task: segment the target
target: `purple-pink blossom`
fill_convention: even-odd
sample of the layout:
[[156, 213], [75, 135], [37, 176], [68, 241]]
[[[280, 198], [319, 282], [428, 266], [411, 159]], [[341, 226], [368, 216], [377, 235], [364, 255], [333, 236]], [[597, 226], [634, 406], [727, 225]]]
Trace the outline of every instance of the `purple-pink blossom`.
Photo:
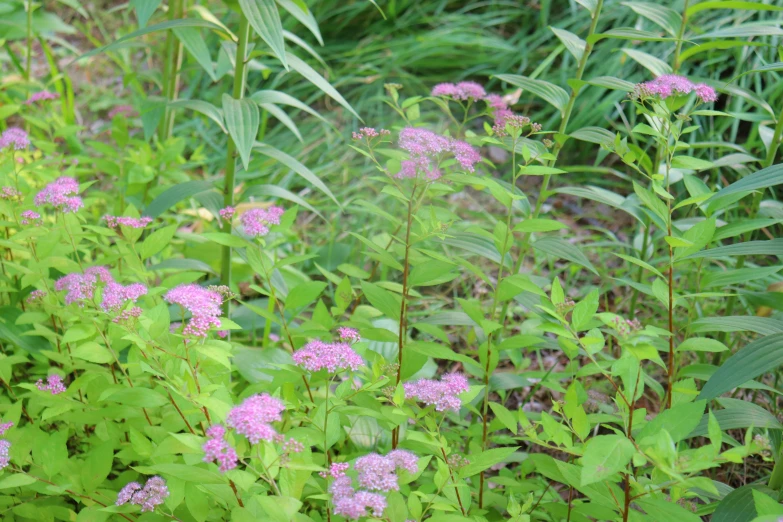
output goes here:
[[337, 333], [341, 341], [351, 343], [359, 342], [361, 339], [359, 332], [356, 329], [348, 327], [337, 327]]
[[20, 223], [23, 225], [32, 225], [41, 226], [41, 215], [35, 211], [29, 210], [24, 210], [20, 215], [21, 219]]
[[285, 210], [278, 206], [272, 206], [268, 208], [254, 208], [247, 211], [242, 214], [240, 220], [244, 228], [246, 234], [252, 237], [263, 236], [269, 233], [269, 225], [279, 225], [281, 217]]
[[368, 127], [364, 127], [357, 132], [352, 132], [352, 139], [357, 140], [367, 139], [368, 141], [374, 138], [390, 135], [390, 131], [383, 129], [377, 129]]
[[713, 88], [705, 84], [696, 84], [684, 76], [670, 74], [657, 77], [653, 80], [641, 83], [636, 85], [632, 94], [636, 98], [645, 98], [655, 96], [664, 99], [673, 96], [679, 96], [686, 95], [695, 91], [699, 99], [704, 102], [711, 102], [717, 100], [717, 94]]
[[115, 281], [106, 267], [101, 266], [86, 268], [83, 274], [74, 273], [66, 275], [55, 282], [55, 290], [60, 291], [66, 290], [65, 300], [66, 304], [71, 304], [75, 302], [88, 299], [92, 299], [97, 282], [110, 283]]
[[4, 423], [0, 423], [0, 436], [4, 435], [14, 424], [13, 422], [8, 422]]
[[358, 474], [358, 481], [361, 487], [375, 491], [384, 491], [399, 490], [398, 479], [396, 473], [397, 469], [403, 469], [415, 474], [418, 470], [417, 463], [419, 458], [413, 453], [403, 450], [395, 450], [384, 456], [374, 453], [361, 457], [356, 461], [354, 468]]
[[32, 303], [43, 299], [47, 294], [47, 292], [42, 290], [36, 289], [36, 290], [31, 291], [26, 300], [27, 303]]
[[52, 395], [56, 395], [65, 392], [66, 388], [64, 384], [60, 375], [56, 374], [52, 374], [47, 377], [47, 383], [44, 385], [43, 380], [39, 379], [36, 383], [36, 387], [41, 391], [49, 391]]
[[25, 101], [25, 105], [31, 105], [37, 102], [41, 101], [56, 100], [61, 96], [57, 93], [44, 90], [44, 91], [37, 92], [31, 95], [29, 99]]
[[302, 348], [295, 352], [292, 357], [295, 363], [312, 372], [318, 371], [325, 368], [329, 373], [333, 373], [339, 370], [350, 368], [352, 370], [356, 370], [365, 364], [363, 360], [347, 343], [327, 343], [320, 340], [315, 340], [308, 343]]
[[353, 487], [350, 477], [343, 475], [336, 479], [330, 486], [329, 491], [332, 495], [332, 499], [335, 514], [354, 520], [367, 515], [369, 511], [374, 517], [381, 517], [387, 505], [385, 497], [381, 494], [364, 491], [356, 491]]
[[146, 286], [139, 283], [135, 283], [125, 286], [112, 281], [107, 283], [103, 290], [103, 297], [101, 305], [104, 311], [111, 312], [116, 312], [129, 301], [135, 303], [139, 297], [147, 294], [148, 290]]
[[8, 186], [3, 186], [0, 190], [0, 199], [7, 200], [14, 200], [22, 198], [22, 194], [16, 189], [12, 187]]
[[237, 433], [246, 437], [252, 445], [262, 440], [273, 440], [277, 433], [270, 423], [283, 420], [281, 414], [285, 408], [284, 404], [278, 399], [265, 393], [254, 395], [246, 399], [238, 406], [232, 408], [227, 417], [226, 423], [229, 427], [234, 428]]
[[345, 475], [345, 471], [347, 471], [351, 464], [345, 463], [332, 463], [327, 471], [320, 472], [319, 475], [323, 478], [330, 477], [334, 479], [341, 477]]
[[214, 462], [219, 464], [219, 470], [224, 473], [232, 469], [236, 468], [238, 459], [235, 449], [228, 444], [224, 439], [225, 433], [225, 428], [221, 425], [214, 425], [207, 430], [206, 434], [208, 438], [207, 442], [201, 447], [205, 453], [204, 462]]
[[118, 115], [122, 115], [126, 117], [131, 117], [136, 115], [135, 109], [130, 105], [118, 105], [109, 110], [108, 117], [111, 119]]
[[158, 476], [152, 476], [143, 487], [138, 482], [132, 482], [123, 487], [119, 493], [116, 501], [116, 505], [122, 505], [128, 503], [141, 506], [141, 512], [152, 512], [157, 506], [162, 504], [169, 495], [169, 491], [164, 479]]
[[486, 98], [486, 91], [481, 85], [475, 82], [467, 81], [455, 84], [449, 83], [442, 83], [435, 86], [431, 92], [431, 96], [440, 96], [449, 97], [454, 99], [463, 101], [468, 100], [478, 100]]
[[67, 213], [75, 212], [83, 207], [83, 201], [78, 195], [79, 188], [78, 181], [71, 177], [63, 176], [50, 183], [34, 197], [34, 202], [36, 206], [41, 206], [45, 204], [49, 204], [53, 206], [58, 210]]
[[232, 220], [235, 213], [235, 208], [231, 206], [228, 206], [224, 208], [219, 210], [219, 217], [225, 221], [229, 222]]
[[0, 149], [4, 149], [10, 146], [11, 147], [16, 150], [22, 150], [28, 147], [30, 144], [28, 133], [22, 129], [17, 127], [8, 127], [0, 136]]
[[454, 157], [464, 170], [473, 172], [475, 164], [482, 160], [479, 152], [468, 143], [443, 136], [422, 128], [406, 127], [399, 133], [399, 147], [409, 153], [409, 159], [401, 162], [401, 170], [396, 176], [400, 178], [416, 178], [419, 174], [423, 174], [432, 181], [441, 177], [440, 163], [450, 155]]
[[11, 444], [8, 440], [4, 439], [0, 439], [0, 470], [1, 470], [8, 466], [10, 462], [9, 449], [10, 451]]
[[120, 312], [116, 317], [112, 319], [112, 322], [117, 323], [124, 323], [129, 321], [132, 319], [140, 317], [143, 311], [140, 307], [135, 306]]
[[461, 408], [461, 401], [458, 395], [468, 390], [469, 386], [467, 379], [464, 375], [457, 373], [453, 373], [444, 375], [441, 380], [421, 379], [411, 383], [404, 383], [405, 398], [413, 399], [426, 404], [435, 406], [436, 411], [444, 411], [448, 410], [457, 411]]
[[121, 226], [137, 229], [142, 229], [152, 223], [153, 219], [149, 217], [133, 218], [135, 217], [105, 215], [104, 218], [106, 221], [109, 228], [117, 228]]
[[208, 331], [211, 327], [220, 325], [221, 305], [223, 300], [220, 294], [202, 287], [196, 284], [184, 284], [176, 287], [166, 293], [164, 299], [170, 303], [179, 305], [191, 313], [191, 318], [183, 330], [183, 334], [201, 337], [206, 337]]

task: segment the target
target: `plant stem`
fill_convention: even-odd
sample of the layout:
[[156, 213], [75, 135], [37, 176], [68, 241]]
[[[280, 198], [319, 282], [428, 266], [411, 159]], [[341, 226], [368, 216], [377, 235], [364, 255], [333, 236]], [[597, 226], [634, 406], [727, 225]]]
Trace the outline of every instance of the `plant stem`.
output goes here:
[[32, 53], [32, 15], [33, 9], [32, 0], [27, 0], [26, 7], [27, 5], [26, 20], [26, 63], [24, 77], [26, 81], [30, 81], [31, 75]]
[[689, 0], [685, 0], [684, 3], [681, 25], [677, 36], [677, 40], [674, 57], [673, 69], [674, 75], [678, 72], [681, 64], [680, 61], [680, 57], [684, 34], [688, 20], [688, 10]]
[[[176, 100], [178, 91], [180, 76], [180, 71], [183, 55], [182, 48], [182, 44], [173, 32], [169, 30], [166, 41], [167, 51], [166, 57], [167, 61], [166, 69], [167, 75], [164, 84], [164, 92], [166, 103]], [[167, 107], [159, 131], [159, 137], [162, 141], [172, 136], [175, 115], [177, 113]], [[169, 8], [169, 20], [172, 21], [183, 17], [185, 6], [184, 7], [185, 0], [171, 0]]]
[[[235, 62], [234, 82], [232, 95], [236, 99], [243, 98], [245, 79], [245, 64], [247, 45], [249, 37], [249, 23], [244, 14], [240, 14], [240, 25]], [[234, 201], [235, 152], [236, 146], [232, 138], [228, 136], [225, 174], [224, 197], [224, 207], [232, 206]], [[230, 287], [231, 281], [231, 246], [224, 245], [222, 249], [221, 274], [221, 284]], [[223, 233], [231, 234], [231, 223], [225, 219], [223, 226]], [[224, 304], [224, 313], [228, 318], [229, 312], [229, 304], [227, 300]]]
[[[399, 385], [401, 378], [405, 338], [407, 334], [407, 307], [409, 267], [410, 237], [412, 225], [414, 196], [417, 188], [415, 184], [408, 201], [404, 260], [403, 269], [402, 296], [400, 308], [399, 330], [398, 341], [398, 366], [396, 380], [396, 384]], [[396, 449], [399, 442], [399, 427], [395, 427], [392, 433], [392, 448]]]

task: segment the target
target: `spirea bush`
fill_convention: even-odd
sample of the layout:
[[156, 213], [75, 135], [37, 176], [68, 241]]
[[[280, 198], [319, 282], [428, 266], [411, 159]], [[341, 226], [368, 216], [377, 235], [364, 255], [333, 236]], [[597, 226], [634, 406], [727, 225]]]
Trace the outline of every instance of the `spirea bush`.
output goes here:
[[[417, 93], [391, 82], [385, 85], [386, 129], [369, 121], [343, 133], [348, 187], [320, 177], [293, 156], [262, 141], [270, 114], [301, 139], [295, 123], [278, 105], [314, 111], [282, 90], [247, 93], [247, 75], [265, 71], [260, 55], [294, 71], [352, 113], [350, 104], [311, 66], [287, 50], [279, 12], [275, 2], [242, 0], [225, 13], [234, 32], [203, 8], [195, 21], [184, 17], [182, 0], [168, 5], [170, 20], [137, 31], [81, 58], [119, 50], [122, 42], [159, 30], [167, 30], [160, 99], [114, 106], [86, 149], [74, 120], [72, 92], [55, 76], [56, 91], [33, 89], [29, 66], [23, 96], [14, 88], [2, 92], [5, 126], [0, 137], [0, 206], [2, 261], [0, 323], [0, 511], [4, 520], [128, 521], [517, 521], [783, 521], [778, 371], [783, 359], [780, 287], [782, 166], [775, 163], [783, 129], [782, 99], [766, 101], [724, 79], [689, 78], [684, 72], [689, 17], [730, 6], [706, 1], [681, 11], [634, 1], [627, 4], [659, 32], [603, 26], [603, 0], [579, 1], [587, 34], [552, 29], [576, 64], [564, 86], [521, 75], [499, 75], [504, 89], [456, 79]], [[657, 58], [644, 81], [584, 76], [595, 45], [646, 40], [672, 47], [671, 66]], [[177, 109], [200, 114], [217, 126], [226, 145], [221, 172], [208, 172], [197, 145], [187, 149], [174, 130]], [[618, 97], [619, 125], [574, 129], [568, 124], [585, 89], [603, 89]], [[234, 86], [219, 102], [178, 98], [183, 48], [215, 83], [226, 77]], [[748, 150], [714, 130], [716, 121], [731, 119], [755, 125], [761, 148]], [[244, 185], [272, 160], [285, 166], [288, 185]], [[320, 40], [317, 24], [305, 5], [280, 1], [279, 6]], [[196, 27], [227, 39], [215, 64]], [[566, 147], [590, 148], [593, 165], [566, 165]], [[533, 103], [552, 106], [559, 117], [535, 122]], [[579, 172], [611, 179], [611, 183], [567, 184]], [[757, 113], [732, 113], [735, 98], [754, 99]], [[144, 27], [158, 4], [138, 2], [135, 9]], [[586, 224], [572, 205], [574, 200], [598, 215]], [[780, 64], [753, 72], [761, 85]], [[337, 230], [320, 246], [316, 228]], [[763, 9], [753, 2], [724, 2], [740, 9]], [[293, 177], [309, 188], [289, 191]]]

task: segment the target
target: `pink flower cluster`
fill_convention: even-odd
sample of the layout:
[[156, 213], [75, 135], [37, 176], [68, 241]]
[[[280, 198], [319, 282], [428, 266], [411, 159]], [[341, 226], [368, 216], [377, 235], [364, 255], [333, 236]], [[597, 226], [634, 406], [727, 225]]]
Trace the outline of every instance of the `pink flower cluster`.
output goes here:
[[60, 291], [66, 290], [65, 303], [70, 304], [79, 301], [93, 298], [96, 285], [99, 281], [104, 284], [101, 307], [105, 312], [116, 312], [127, 302], [135, 302], [140, 297], [147, 294], [148, 289], [144, 284], [135, 283], [125, 286], [116, 282], [106, 267], [98, 266], [86, 268], [83, 274], [73, 273], [58, 279], [55, 283], [55, 290]]
[[268, 208], [254, 208], [247, 211], [242, 214], [240, 220], [246, 233], [251, 237], [264, 236], [268, 234], [270, 225], [276, 225], [280, 223], [280, 219], [284, 211], [281, 207], [276, 206], [272, 206]]
[[462, 374], [455, 373], [444, 375], [440, 381], [427, 379], [421, 379], [412, 383], [404, 383], [405, 398], [414, 399], [428, 405], [435, 405], [436, 411], [444, 411], [448, 410], [457, 411], [461, 408], [461, 401], [458, 396], [469, 389], [469, 385], [466, 377]]
[[61, 96], [59, 94], [44, 90], [33, 94], [30, 97], [25, 103], [27, 105], [31, 105], [37, 102], [41, 101], [56, 100]]
[[[10, 462], [9, 452], [11, 445], [11, 443], [5, 439], [0, 439], [0, 470], [1, 470], [8, 466]], [[0, 436], [4, 435], [7, 430], [13, 426], [13, 422], [8, 422], [6, 423], [0, 423]]]
[[109, 228], [117, 228], [121, 226], [137, 229], [141, 229], [152, 223], [153, 219], [149, 217], [133, 218], [134, 217], [118, 216], [107, 215], [103, 217], [106, 221]]
[[128, 309], [124, 310], [118, 315], [112, 319], [112, 322], [117, 323], [125, 323], [131, 321], [132, 319], [140, 317], [143, 311], [140, 307], [135, 306]]
[[51, 395], [56, 395], [65, 392], [66, 388], [64, 384], [60, 375], [56, 374], [52, 374], [47, 377], [47, 382], [44, 386], [43, 380], [39, 379], [36, 383], [36, 387], [41, 391], [50, 391]]
[[71, 177], [62, 176], [58, 178], [53, 182], [49, 184], [35, 196], [34, 201], [35, 205], [40, 206], [48, 204], [65, 213], [75, 212], [84, 206], [81, 197], [78, 196], [79, 186], [77, 180]]
[[361, 487], [367, 489], [358, 491], [353, 487], [352, 480], [345, 473], [349, 465], [345, 463], [333, 463], [328, 471], [320, 473], [322, 477], [335, 479], [329, 488], [334, 506], [334, 513], [355, 520], [370, 513], [375, 517], [382, 517], [387, 504], [385, 496], [372, 491], [386, 492], [399, 489], [398, 480], [396, 473], [397, 469], [404, 469], [412, 473], [418, 472], [418, 458], [412, 453], [402, 450], [395, 450], [384, 456], [375, 453], [359, 458], [356, 462], [354, 467], [358, 474], [358, 481]]
[[31, 292], [28, 296], [26, 300], [27, 303], [32, 303], [42, 299], [48, 294], [45, 291], [36, 289]]
[[235, 208], [231, 206], [227, 206], [219, 211], [219, 216], [225, 221], [229, 222], [232, 220], [235, 213]]
[[30, 210], [24, 210], [20, 215], [21, 219], [20, 223], [23, 225], [33, 225], [40, 226], [42, 223], [40, 214], [34, 211]]
[[136, 111], [134, 109], [131, 105], [119, 105], [114, 107], [109, 111], [108, 116], [111, 119], [118, 115], [122, 115], [126, 117], [131, 117], [136, 115]]
[[10, 146], [16, 150], [22, 150], [30, 145], [29, 137], [27, 132], [17, 127], [9, 127], [0, 136], [0, 149], [4, 149]]
[[348, 327], [337, 327], [337, 333], [340, 340], [344, 342], [353, 343], [359, 342], [361, 339], [359, 332], [356, 329]]
[[236, 468], [238, 459], [236, 452], [224, 439], [226, 431], [222, 425], [214, 425], [208, 429], [206, 433], [208, 440], [202, 447], [205, 453], [204, 462], [216, 462], [219, 466], [220, 471], [224, 473], [232, 469]]
[[3, 186], [0, 190], [0, 199], [7, 200], [14, 200], [21, 199], [23, 195], [19, 191], [12, 187], [7, 186]]
[[152, 512], [157, 506], [162, 504], [169, 495], [169, 491], [164, 479], [158, 476], [152, 476], [143, 487], [138, 482], [132, 482], [123, 487], [119, 493], [116, 501], [116, 505], [122, 505], [128, 503], [141, 506], [141, 512]]
[[365, 364], [363, 360], [347, 343], [327, 343], [320, 340], [315, 340], [308, 343], [302, 348], [295, 352], [292, 357], [295, 363], [312, 372], [318, 371], [325, 368], [330, 373], [334, 373], [339, 370], [349, 368], [355, 371]]
[[374, 453], [361, 457], [356, 461], [354, 468], [358, 474], [358, 481], [362, 488], [375, 491], [384, 491], [399, 490], [398, 480], [396, 469], [404, 469], [411, 473], [416, 473], [418, 469], [418, 457], [413, 453], [403, 450], [394, 450], [384, 456]]
[[219, 293], [204, 288], [196, 284], [184, 284], [176, 287], [165, 294], [164, 299], [170, 303], [179, 305], [191, 313], [191, 318], [183, 330], [183, 334], [199, 337], [206, 337], [208, 331], [211, 327], [220, 325], [221, 305], [223, 301], [222, 297]]
[[426, 129], [420, 128], [406, 127], [399, 134], [399, 147], [409, 153], [409, 159], [401, 162], [401, 169], [397, 176], [399, 178], [415, 178], [422, 172], [428, 179], [433, 180], [440, 178], [442, 174], [439, 168], [440, 161], [450, 154], [456, 159], [463, 169], [473, 172], [475, 164], [482, 160], [478, 150], [465, 142], [439, 135]]
[[254, 395], [244, 400], [241, 405], [234, 407], [227, 416], [226, 423], [229, 427], [234, 428], [237, 433], [246, 437], [252, 445], [262, 440], [272, 441], [277, 434], [270, 423], [283, 420], [281, 414], [285, 408], [281, 400], [266, 394]]
[[365, 127], [356, 132], [352, 132], [352, 138], [355, 140], [360, 140], [365, 139], [368, 141], [378, 137], [390, 135], [390, 131], [384, 129], [376, 130], [375, 128]]
[[712, 102], [716, 101], [718, 97], [716, 91], [711, 87], [705, 84], [696, 84], [685, 77], [678, 75], [669, 74], [660, 76], [650, 81], [642, 83], [636, 85], [632, 94], [632, 97], [639, 99], [655, 96], [664, 99], [673, 96], [683, 96], [695, 91], [698, 98], [703, 102]]
[[486, 98], [486, 92], [480, 84], [473, 82], [468, 81], [455, 84], [451, 83], [442, 83], [435, 86], [431, 92], [431, 96], [439, 96], [452, 98], [456, 100], [480, 100]]

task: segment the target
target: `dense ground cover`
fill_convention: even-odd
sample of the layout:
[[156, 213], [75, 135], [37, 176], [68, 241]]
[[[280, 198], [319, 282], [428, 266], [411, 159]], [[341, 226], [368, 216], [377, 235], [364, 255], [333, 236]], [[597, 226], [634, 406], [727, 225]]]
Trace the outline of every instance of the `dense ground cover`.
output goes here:
[[321, 2], [244, 0], [234, 3], [143, 0], [103, 5], [64, 0], [56, 4], [12, 0], [1, 6], [0, 191], [2, 270], [0, 277], [0, 512], [3, 520], [151, 520], [618, 521], [779, 521], [783, 516], [779, 377], [783, 359], [783, 258], [780, 145], [783, 123], [782, 7], [775, 2], [680, 1], [665, 5], [597, 0], [521, 2]]

